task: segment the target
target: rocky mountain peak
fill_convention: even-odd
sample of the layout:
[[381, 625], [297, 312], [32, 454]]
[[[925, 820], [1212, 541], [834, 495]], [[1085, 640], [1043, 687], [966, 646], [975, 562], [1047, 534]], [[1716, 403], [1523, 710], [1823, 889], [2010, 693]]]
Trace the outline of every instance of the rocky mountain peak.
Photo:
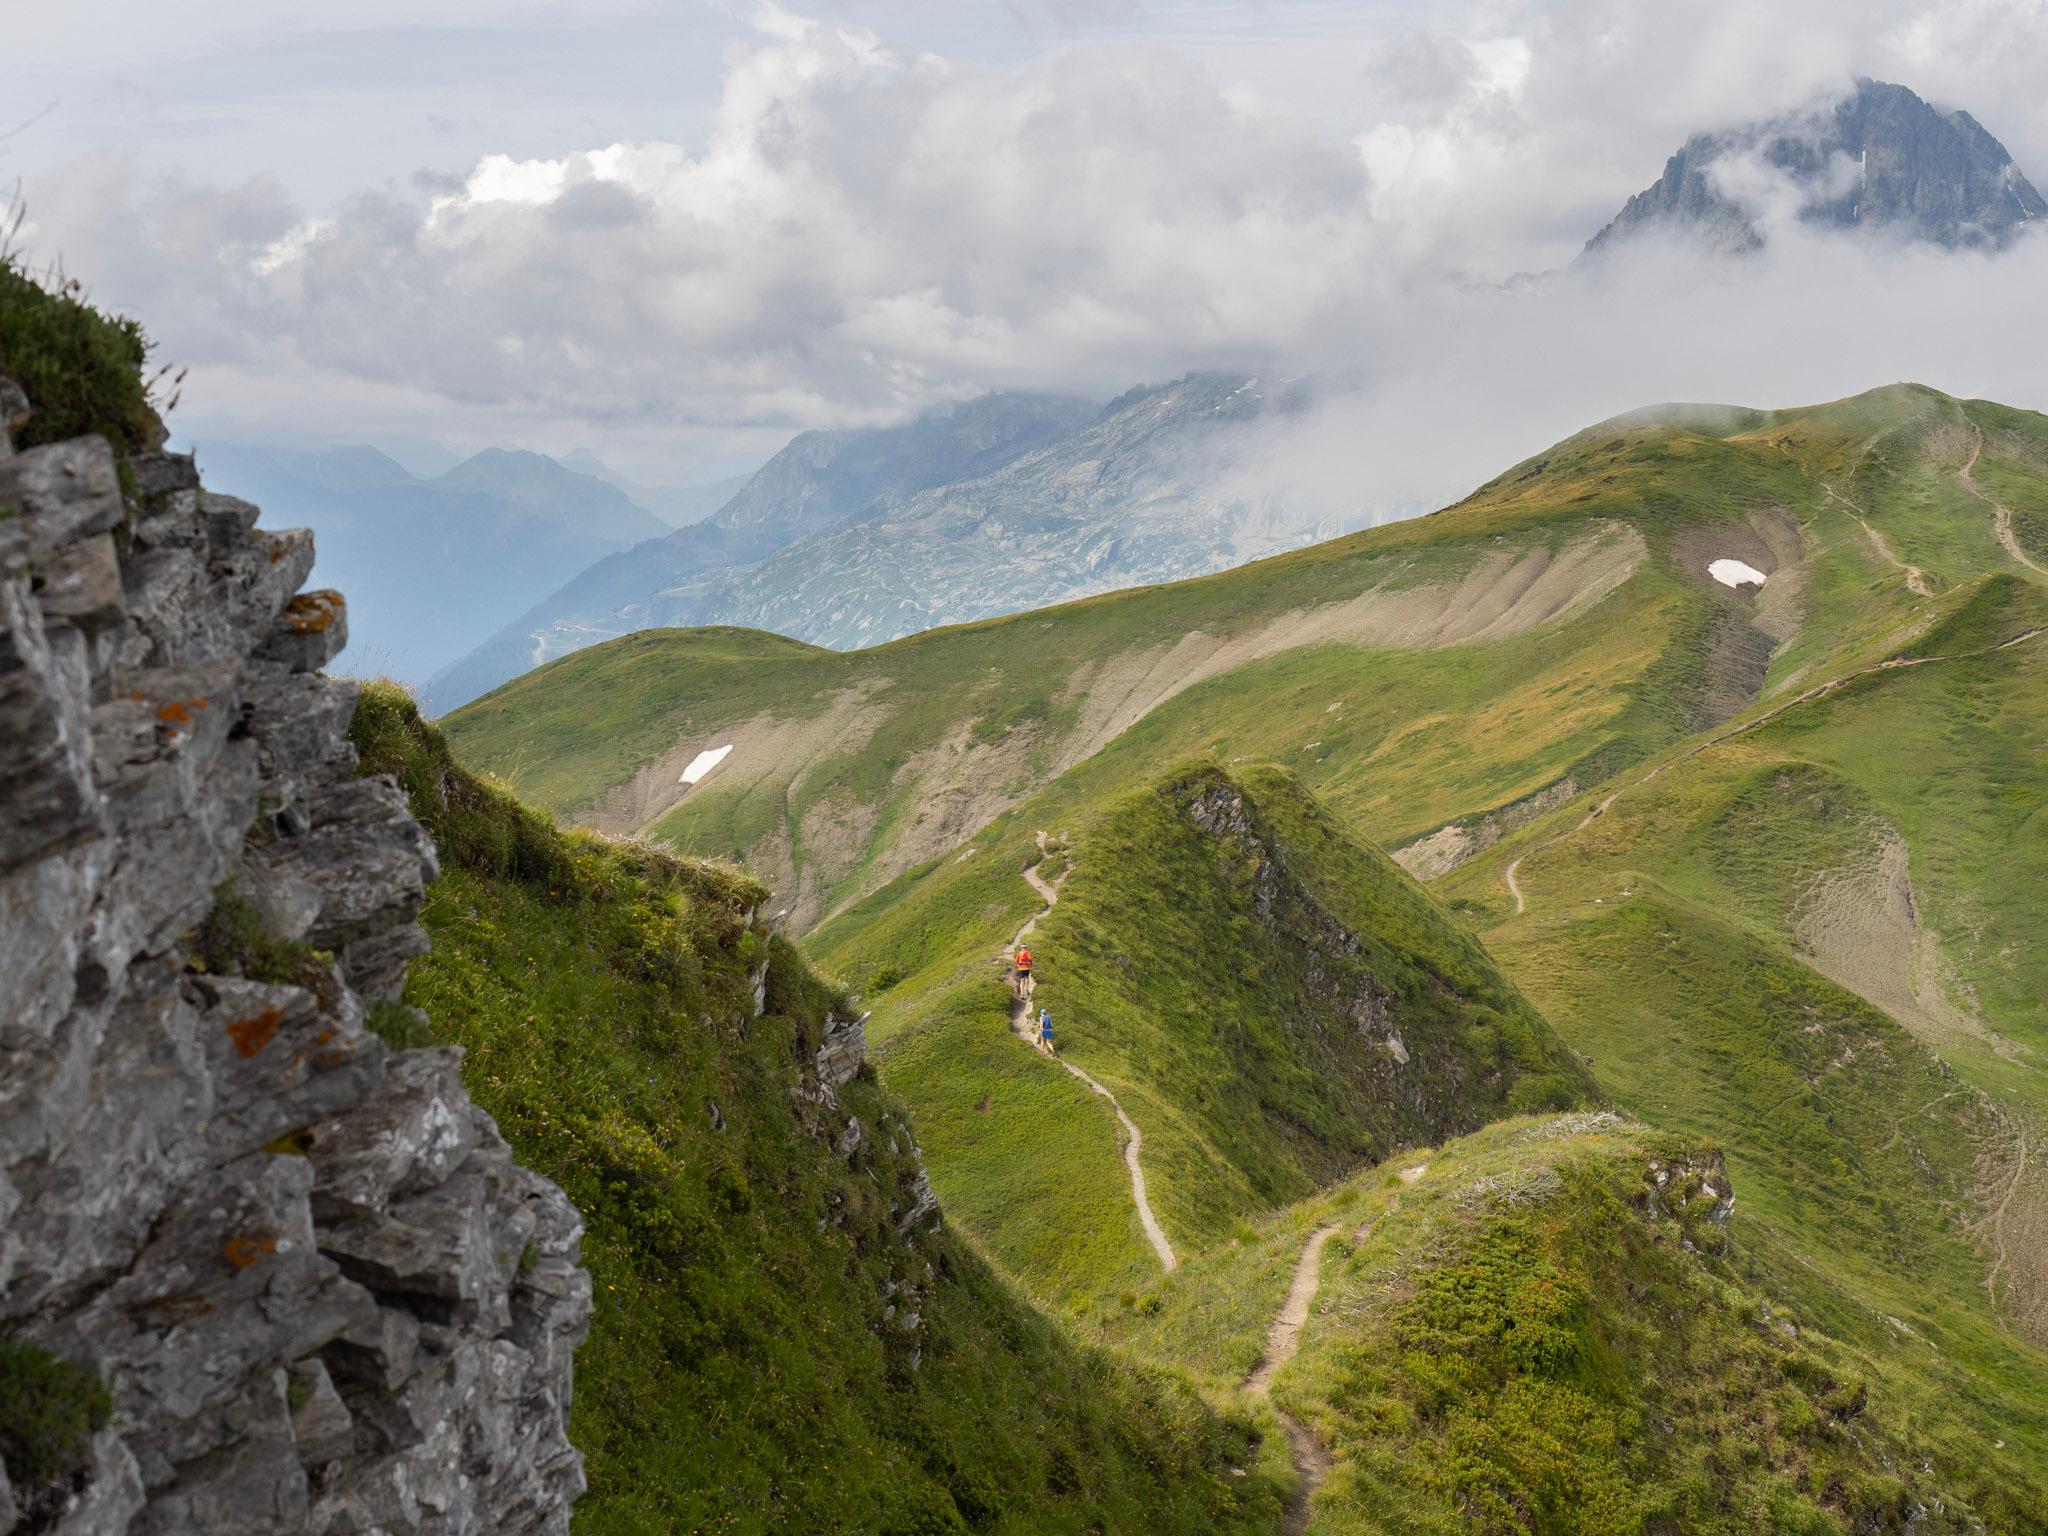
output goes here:
[[1791, 216], [1809, 227], [1864, 230], [1956, 249], [2003, 247], [2028, 225], [2048, 218], [2048, 206], [2000, 142], [1965, 111], [1942, 111], [1902, 85], [1862, 78], [1840, 99], [1772, 120], [1693, 136], [1670, 158], [1659, 181], [1630, 199], [1618, 215], [1588, 242], [1581, 261], [1649, 231], [1683, 232], [1718, 252], [1736, 255], [1762, 248], [1772, 224]]

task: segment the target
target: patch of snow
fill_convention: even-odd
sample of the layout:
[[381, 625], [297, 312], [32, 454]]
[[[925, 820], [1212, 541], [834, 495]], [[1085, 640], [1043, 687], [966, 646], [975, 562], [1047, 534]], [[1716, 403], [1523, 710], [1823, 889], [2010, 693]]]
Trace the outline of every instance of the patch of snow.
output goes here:
[[1764, 574], [1745, 562], [1731, 558], [1721, 558], [1709, 563], [1708, 574], [1716, 581], [1731, 588], [1751, 584], [1763, 586], [1767, 579]]
[[732, 743], [720, 747], [700, 752], [683, 771], [678, 782], [687, 785], [694, 785], [699, 782], [723, 761], [732, 750]]

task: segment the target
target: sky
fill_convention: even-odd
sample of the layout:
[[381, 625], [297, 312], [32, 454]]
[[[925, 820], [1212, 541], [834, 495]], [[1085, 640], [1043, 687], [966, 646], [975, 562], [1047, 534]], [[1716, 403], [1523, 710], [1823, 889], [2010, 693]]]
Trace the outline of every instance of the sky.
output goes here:
[[0, 177], [21, 199], [20, 252], [82, 279], [98, 302], [142, 317], [163, 360], [190, 371], [173, 423], [184, 441], [590, 448], [640, 480], [687, 484], [751, 468], [800, 429], [882, 423], [990, 389], [1054, 389], [1102, 397], [1195, 368], [1313, 371], [1355, 382], [1267, 467], [1297, 494], [1373, 515], [1439, 500], [1600, 417], [1666, 398], [1795, 405], [1906, 378], [2048, 408], [2036, 347], [2048, 309], [2048, 239], [1993, 257], [1914, 253], [1784, 229], [1762, 259], [1732, 265], [1650, 248], [1602, 280], [1504, 294], [1502, 278], [1561, 267], [1690, 133], [1810, 106], [1869, 73], [1970, 111], [2048, 186], [2048, 0], [1725, 0], [1708, 7], [1602, 0], [1345, 3], [1340, 0], [581, 0], [357, 0], [345, 9], [268, 0], [72, 0], [11, 19], [10, 116], [0, 123]]

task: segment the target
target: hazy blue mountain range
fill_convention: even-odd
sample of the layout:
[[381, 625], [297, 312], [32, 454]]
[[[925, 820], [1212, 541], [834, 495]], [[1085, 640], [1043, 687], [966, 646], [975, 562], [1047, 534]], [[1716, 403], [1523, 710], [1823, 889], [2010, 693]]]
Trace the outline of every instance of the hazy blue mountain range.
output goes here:
[[1670, 158], [1659, 181], [1630, 199], [1617, 216], [1588, 242], [1584, 256], [1592, 256], [1646, 230], [1678, 231], [1697, 237], [1713, 249], [1732, 254], [1758, 249], [1765, 240], [1741, 191], [1761, 173], [1781, 173], [1800, 198], [1800, 219], [1820, 227], [1869, 229], [1958, 249], [2004, 246], [2025, 226], [2048, 217], [2048, 206], [2000, 142], [1965, 111], [1941, 111], [1904, 86], [1860, 78], [1847, 96], [1826, 108], [1718, 132], [1696, 134]]
[[1019, 393], [996, 393], [933, 410], [897, 427], [802, 432], [760, 469], [709, 519], [597, 561], [551, 594], [534, 594], [530, 609], [429, 681], [427, 694], [435, 710], [453, 709], [550, 658], [605, 638], [665, 621], [654, 616], [658, 595], [704, 572], [750, 564], [819, 532], [834, 529], [937, 486], [982, 476], [1081, 427], [1097, 414], [1096, 404], [1069, 397]]
[[710, 572], [659, 593], [647, 605], [647, 621], [664, 626], [736, 623], [841, 649], [877, 644], [943, 624], [959, 623], [1136, 585], [1205, 574], [1342, 531], [1295, 507], [1255, 500], [1234, 473], [1261, 445], [1261, 429], [1308, 403], [1306, 386], [1215, 374], [1193, 374], [1162, 387], [1132, 390], [1084, 426], [999, 468], [878, 505], [867, 516], [801, 541], [749, 566]]
[[1136, 388], [1098, 411], [1075, 400], [996, 394], [881, 431], [803, 434], [704, 524], [598, 563], [428, 684], [433, 709], [452, 710], [549, 659], [640, 628], [727, 624], [761, 628], [837, 649], [873, 645], [928, 629], [1126, 587], [1211, 572], [1346, 530], [1284, 498], [1251, 493], [1246, 474], [1272, 429], [1309, 404], [1305, 382], [1192, 373], [1167, 385]]
[[630, 500], [677, 528], [703, 520], [720, 509], [751, 477], [745, 474], [687, 486], [654, 486], [633, 480], [609, 467], [586, 448], [578, 448], [556, 460], [562, 467], [602, 480], [623, 492]]
[[613, 486], [535, 453], [488, 449], [434, 479], [419, 479], [374, 447], [295, 451], [205, 443], [198, 450], [210, 487], [260, 503], [277, 525], [313, 528], [319, 556], [314, 581], [349, 592], [350, 643], [343, 667], [419, 683], [561, 582], [563, 573], [669, 531], [668, 525]]

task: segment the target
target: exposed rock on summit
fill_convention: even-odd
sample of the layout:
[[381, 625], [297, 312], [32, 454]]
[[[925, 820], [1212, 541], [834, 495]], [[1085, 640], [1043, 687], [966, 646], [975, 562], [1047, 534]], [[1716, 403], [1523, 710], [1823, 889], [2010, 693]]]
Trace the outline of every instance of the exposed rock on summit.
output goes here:
[[1861, 78], [1849, 94], [1827, 107], [1721, 132], [1696, 134], [1671, 158], [1658, 182], [1631, 198], [1614, 220], [1587, 242], [1581, 262], [1650, 230], [1667, 230], [1694, 237], [1720, 253], [1737, 254], [1758, 249], [1767, 241], [1759, 222], [1766, 206], [1789, 200], [1801, 222], [1812, 227], [1875, 230], [1954, 249], [2003, 247], [2028, 223], [2048, 219], [2048, 204], [2021, 172], [2004, 146], [1965, 111], [1941, 111], [1903, 86]]

